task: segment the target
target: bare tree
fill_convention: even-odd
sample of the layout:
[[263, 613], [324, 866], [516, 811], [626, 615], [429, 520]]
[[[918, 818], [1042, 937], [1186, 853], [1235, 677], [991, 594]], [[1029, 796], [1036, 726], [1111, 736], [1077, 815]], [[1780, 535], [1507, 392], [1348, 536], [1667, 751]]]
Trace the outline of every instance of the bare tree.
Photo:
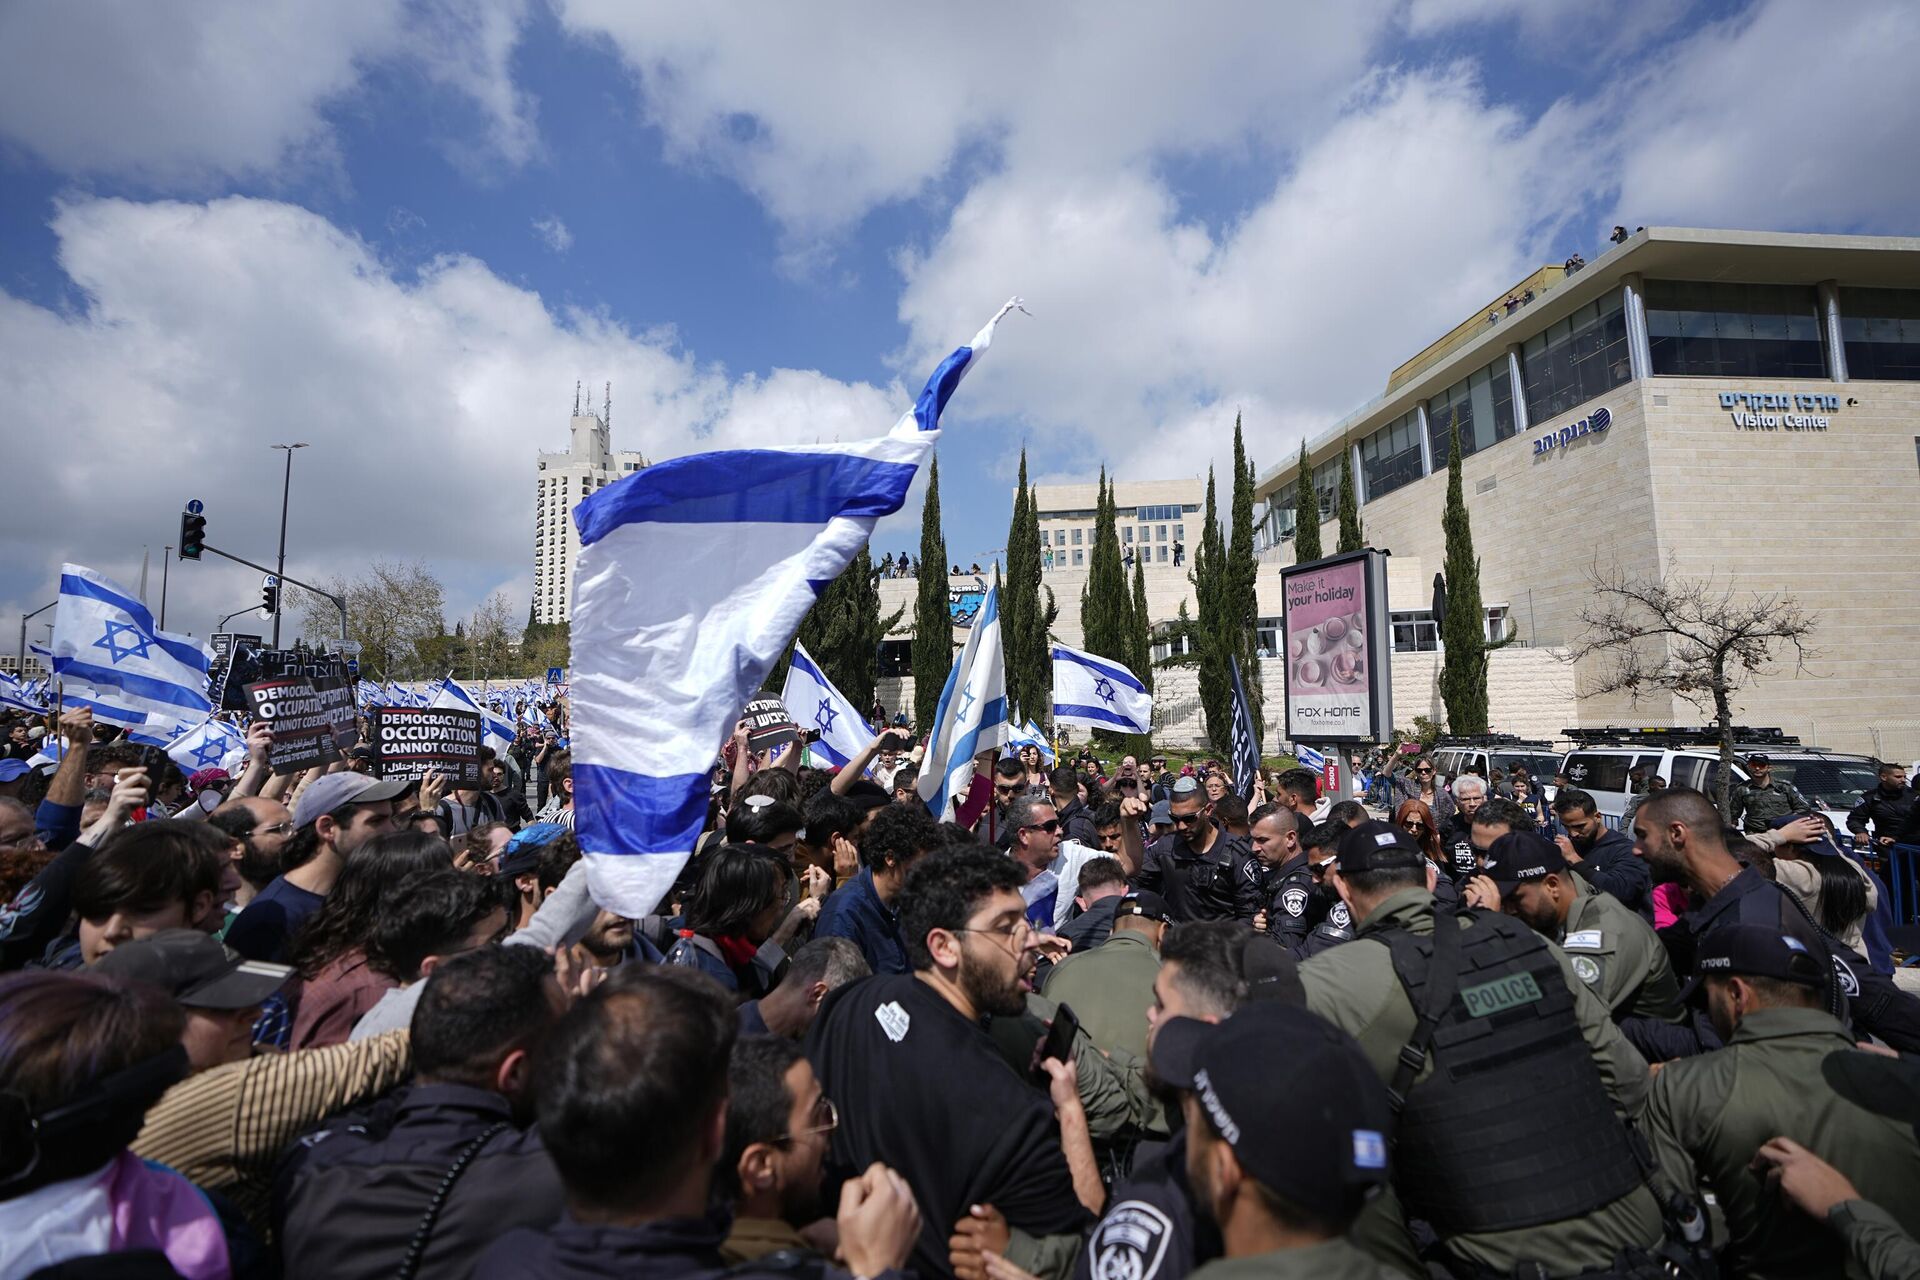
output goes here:
[[477, 672], [484, 677], [503, 674], [508, 667], [511, 648], [519, 638], [513, 609], [504, 593], [496, 591], [478, 607], [467, 625], [467, 638], [471, 660]]
[[1797, 672], [1819, 653], [1807, 644], [1819, 620], [1785, 593], [1740, 592], [1730, 579], [1723, 583], [1712, 575], [1698, 579], [1676, 576], [1670, 560], [1668, 573], [1654, 578], [1635, 578], [1618, 569], [1589, 568], [1594, 597], [1580, 616], [1586, 632], [1570, 650], [1569, 662], [1599, 656], [1605, 663], [1593, 693], [1625, 693], [1634, 700], [1647, 693], [1669, 693], [1709, 712], [1719, 737], [1720, 764], [1717, 801], [1724, 817], [1731, 820], [1729, 795], [1732, 781], [1734, 695], [1789, 649]]
[[[444, 591], [440, 582], [422, 562], [398, 563], [375, 561], [357, 579], [336, 578], [322, 585], [346, 600], [349, 637], [362, 643], [362, 664], [374, 678], [382, 681], [412, 673], [407, 668], [418, 664], [419, 645], [441, 634]], [[305, 629], [309, 634], [325, 634], [319, 623], [338, 617], [330, 602], [306, 592], [299, 593]]]

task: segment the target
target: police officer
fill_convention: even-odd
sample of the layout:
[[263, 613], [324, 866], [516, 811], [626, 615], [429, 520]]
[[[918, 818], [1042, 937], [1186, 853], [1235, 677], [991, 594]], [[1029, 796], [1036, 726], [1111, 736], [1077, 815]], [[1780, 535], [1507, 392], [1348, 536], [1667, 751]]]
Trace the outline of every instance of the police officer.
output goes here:
[[1143, 865], [1134, 879], [1136, 887], [1156, 892], [1166, 900], [1173, 922], [1235, 919], [1239, 881], [1252, 854], [1248, 842], [1229, 835], [1206, 815], [1200, 785], [1189, 775], [1174, 783], [1168, 818], [1174, 830], [1148, 847]]
[[[1656, 881], [1685, 884], [1698, 905], [1663, 935], [1679, 971], [1691, 975], [1693, 951], [1715, 930], [1738, 923], [1761, 924], [1796, 937], [1829, 967], [1831, 978], [1823, 994], [1823, 1006], [1837, 1018], [1851, 1018], [1854, 1028], [1874, 1034], [1902, 1053], [1920, 1051], [1920, 1000], [1896, 986], [1891, 977], [1875, 971], [1863, 957], [1823, 931], [1799, 899], [1751, 866], [1743, 867], [1726, 846], [1718, 807], [1705, 794], [1681, 787], [1651, 796], [1635, 815], [1636, 853], [1647, 863]], [[1718, 1047], [1710, 1029], [1696, 1025], [1693, 1034], [1663, 1043], [1658, 1056], [1677, 1057]], [[1636, 1041], [1644, 1045], [1650, 1041], [1636, 1032]]]
[[1786, 816], [1813, 813], [1813, 807], [1803, 794], [1789, 782], [1773, 779], [1770, 758], [1763, 754], [1752, 754], [1745, 760], [1750, 779], [1735, 784], [1730, 791], [1730, 804], [1735, 824], [1747, 834], [1768, 830], [1775, 819]]
[[1649, 925], [1606, 893], [1592, 889], [1569, 867], [1555, 845], [1529, 830], [1502, 834], [1487, 847], [1484, 873], [1469, 881], [1465, 896], [1471, 906], [1507, 912], [1562, 948], [1574, 972], [1607, 1004], [1617, 1022], [1631, 1015], [1677, 1024], [1684, 1020], [1677, 981], [1665, 948]]
[[1307, 911], [1309, 930], [1305, 939], [1293, 949], [1297, 958], [1306, 959], [1336, 945], [1350, 941], [1354, 938], [1353, 918], [1346, 904], [1325, 875], [1336, 857], [1338, 841], [1347, 829], [1328, 823], [1315, 828], [1304, 837], [1303, 846], [1308, 858], [1314, 889]]
[[1309, 917], [1317, 885], [1307, 852], [1301, 841], [1303, 819], [1292, 809], [1276, 804], [1263, 806], [1254, 816], [1249, 833], [1254, 856], [1242, 865], [1240, 917], [1291, 950], [1300, 946], [1312, 929]]
[[1780, 1206], [1765, 1181], [1750, 1171], [1758, 1151], [1773, 1139], [1787, 1137], [1835, 1167], [1867, 1201], [1887, 1208], [1909, 1234], [1920, 1232], [1920, 1144], [1910, 1123], [1864, 1108], [1836, 1091], [1828, 1059], [1859, 1056], [1844, 1026], [1824, 1009], [1824, 989], [1832, 976], [1823, 959], [1794, 934], [1757, 924], [1731, 924], [1699, 940], [1695, 977], [1687, 986], [1688, 999], [1704, 1003], [1727, 1048], [1666, 1065], [1653, 1084], [1647, 1115], [1650, 1136], [1663, 1173], [1679, 1186], [1698, 1181], [1715, 1194], [1724, 1212], [1728, 1236], [1722, 1260], [1727, 1274], [1762, 1278], [1840, 1275], [1846, 1271], [1847, 1248], [1826, 1224]]
[[[1395, 1188], [1410, 1223], [1421, 1224], [1440, 1260], [1470, 1273], [1558, 1276], [1649, 1273], [1666, 1234], [1662, 1207], [1620, 1114], [1636, 1116], [1645, 1103], [1647, 1067], [1560, 950], [1515, 920], [1483, 910], [1436, 917], [1429, 864], [1408, 832], [1371, 821], [1345, 833], [1329, 876], [1358, 923], [1356, 939], [1301, 963], [1308, 1006], [1354, 1036], [1398, 1105]], [[1579, 1153], [1575, 1159], [1539, 1160], [1542, 1150]]]
[[1112, 932], [1103, 944], [1060, 961], [1046, 978], [1044, 993], [1047, 999], [1070, 1007], [1096, 1047], [1109, 1054], [1118, 1047], [1141, 1059], [1147, 1055], [1147, 1011], [1152, 1002], [1154, 982], [1160, 966], [1159, 945], [1168, 925], [1165, 900], [1150, 891], [1135, 890], [1119, 898], [1113, 912]]

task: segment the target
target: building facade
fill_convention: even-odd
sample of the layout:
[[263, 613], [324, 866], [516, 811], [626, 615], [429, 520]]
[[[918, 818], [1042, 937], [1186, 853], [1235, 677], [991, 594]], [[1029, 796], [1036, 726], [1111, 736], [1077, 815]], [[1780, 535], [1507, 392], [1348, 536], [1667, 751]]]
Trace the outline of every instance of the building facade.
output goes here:
[[533, 620], [544, 624], [570, 621], [572, 568], [579, 554], [578, 535], [570, 514], [573, 507], [592, 492], [649, 465], [647, 459], [638, 452], [614, 452], [611, 447], [608, 405], [598, 415], [589, 406], [583, 411], [577, 401], [571, 419], [568, 451], [538, 454], [534, 550]]
[[[1392, 551], [1389, 592], [1397, 653], [1433, 655], [1440, 645], [1431, 612], [1432, 580], [1445, 561], [1442, 525], [1452, 427], [1458, 423], [1464, 484], [1490, 632], [1563, 657], [1584, 636], [1596, 575], [1709, 579], [1739, 596], [1786, 594], [1818, 617], [1813, 656], [1798, 670], [1790, 653], [1738, 696], [1741, 724], [1780, 727], [1821, 745], [1910, 760], [1920, 749], [1920, 684], [1904, 674], [1920, 626], [1920, 239], [1646, 228], [1580, 270], [1530, 276], [1532, 300], [1483, 314], [1394, 371], [1384, 394], [1309, 442], [1321, 521], [1334, 520], [1341, 450], [1350, 451], [1368, 544]], [[1701, 711], [1673, 697], [1601, 694], [1606, 667], [1595, 659], [1560, 667], [1568, 725], [1701, 724]], [[1261, 476], [1263, 558], [1290, 564], [1295, 462]], [[1396, 721], [1432, 712], [1438, 696], [1396, 697]], [[1278, 612], [1277, 574], [1262, 574], [1262, 612]]]

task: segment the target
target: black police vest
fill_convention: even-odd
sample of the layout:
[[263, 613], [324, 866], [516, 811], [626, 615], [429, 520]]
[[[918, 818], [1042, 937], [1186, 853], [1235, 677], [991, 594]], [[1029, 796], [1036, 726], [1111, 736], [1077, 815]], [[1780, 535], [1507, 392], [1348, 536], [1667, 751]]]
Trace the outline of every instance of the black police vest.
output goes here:
[[[1430, 1038], [1433, 1071], [1407, 1091], [1397, 1122], [1394, 1181], [1410, 1217], [1429, 1222], [1440, 1235], [1509, 1230], [1576, 1218], [1620, 1199], [1645, 1181], [1626, 1126], [1616, 1115], [1575, 1015], [1573, 996], [1550, 949], [1531, 929], [1502, 915], [1475, 910], [1460, 937], [1457, 989]], [[1396, 929], [1380, 935], [1392, 953], [1395, 970], [1417, 1012], [1423, 1008], [1434, 955], [1433, 939]], [[1435, 927], [1455, 928], [1454, 919], [1442, 912]]]

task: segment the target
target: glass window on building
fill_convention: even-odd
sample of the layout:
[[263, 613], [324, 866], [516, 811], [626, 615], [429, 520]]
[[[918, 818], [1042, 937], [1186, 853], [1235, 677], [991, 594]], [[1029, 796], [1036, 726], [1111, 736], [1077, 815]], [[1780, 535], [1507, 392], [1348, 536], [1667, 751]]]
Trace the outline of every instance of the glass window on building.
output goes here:
[[1084, 551], [1078, 549], [1072, 550], [1072, 565], [1079, 566], [1083, 564]]
[[1458, 414], [1463, 458], [1516, 434], [1510, 380], [1504, 356], [1430, 399], [1427, 406], [1431, 455], [1435, 471], [1444, 468], [1450, 456], [1450, 421]]
[[1507, 639], [1511, 615], [1510, 607], [1505, 604], [1485, 605], [1485, 634], [1489, 643], [1498, 643]]
[[1818, 316], [1816, 289], [1807, 286], [1651, 280], [1646, 283], [1646, 302], [1653, 374], [1662, 375], [1733, 377], [1825, 378], [1827, 371]]
[[1165, 545], [1158, 547], [1158, 554], [1157, 558], [1159, 562], [1166, 563], [1169, 558], [1169, 549]]
[[[1423, 477], [1417, 413], [1409, 412], [1368, 436], [1360, 445], [1361, 465], [1367, 499], [1371, 501]], [[1322, 475], [1330, 476], [1337, 495], [1338, 475], [1337, 460], [1330, 460], [1315, 475], [1317, 490]], [[1323, 519], [1333, 512], [1323, 501]]]
[[1126, 526], [1121, 529], [1122, 539], [1124, 543], [1131, 544], [1134, 540], [1133, 535], [1134, 531], [1132, 526]]
[[1439, 629], [1430, 611], [1394, 612], [1392, 616], [1393, 646], [1395, 652], [1434, 652], [1440, 649]]
[[1279, 637], [1282, 621], [1280, 617], [1259, 617], [1257, 621], [1256, 632], [1257, 656], [1264, 658], [1279, 655], [1280, 651]]
[[[1082, 535], [1083, 531], [1079, 528], [1072, 529], [1071, 540], [1073, 545], [1078, 546], [1082, 545]], [[1076, 554], [1076, 564], [1079, 558]]]
[[1566, 412], [1616, 386], [1626, 383], [1631, 377], [1621, 296], [1616, 292], [1573, 313], [1525, 342], [1522, 351], [1523, 381], [1529, 420], [1538, 424]]
[[1920, 290], [1904, 289], [1850, 288], [1839, 289], [1844, 349], [1848, 373], [1851, 379], [1920, 381]]
[[1046, 547], [1051, 545], [1049, 531], [1041, 529], [1040, 533], [1042, 546]]
[[1138, 530], [1139, 536], [1138, 540], [1143, 543], [1151, 541], [1150, 530], [1147, 526], [1143, 525]]
[[1337, 509], [1339, 482], [1339, 461], [1336, 455], [1317, 464], [1314, 477], [1314, 487], [1322, 523], [1332, 520]]
[[1067, 545], [1067, 535], [1065, 529], [1057, 529], [1054, 535], [1054, 545], [1064, 547]]
[[1168, 527], [1163, 524], [1156, 526], [1156, 541], [1163, 542], [1167, 541], [1168, 531]]

